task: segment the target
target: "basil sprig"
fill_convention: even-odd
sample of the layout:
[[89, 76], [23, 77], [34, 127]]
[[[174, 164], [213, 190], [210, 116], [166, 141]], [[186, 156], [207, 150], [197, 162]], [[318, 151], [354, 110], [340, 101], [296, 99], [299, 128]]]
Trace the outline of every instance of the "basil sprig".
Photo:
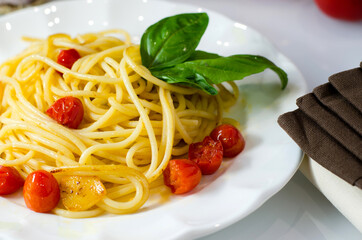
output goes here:
[[176, 64], [181, 63], [188, 59], [194, 52], [198, 44], [208, 25], [208, 15], [205, 13], [199, 13], [195, 14], [182, 14], [165, 18], [153, 25], [152, 25], [146, 30], [141, 39], [141, 50], [142, 64], [149, 69], [160, 69], [172, 66]]
[[195, 50], [208, 25], [208, 15], [204, 13], [179, 14], [177, 15], [163, 19], [149, 27], [142, 36], [141, 43], [141, 50], [142, 64], [148, 68], [154, 76], [172, 84], [176, 83], [182, 85], [200, 89], [211, 95], [215, 95], [219, 92], [211, 85], [221, 83], [227, 81], [239, 80], [253, 74], [261, 72], [268, 68], [274, 71], [280, 78], [282, 89], [286, 87], [288, 80], [287, 74], [272, 62], [264, 57], [255, 55], [235, 55], [227, 57], [223, 57], [213, 53]]

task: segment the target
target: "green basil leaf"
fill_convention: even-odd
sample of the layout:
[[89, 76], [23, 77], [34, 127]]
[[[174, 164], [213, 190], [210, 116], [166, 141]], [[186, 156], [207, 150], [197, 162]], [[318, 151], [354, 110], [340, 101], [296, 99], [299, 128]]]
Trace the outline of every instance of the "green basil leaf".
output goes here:
[[142, 64], [149, 69], [161, 69], [166, 67], [170, 67], [183, 62], [188, 59], [195, 50], [208, 25], [208, 15], [205, 13], [191, 13], [187, 14], [181, 14], [165, 18], [152, 25], [146, 30], [141, 39], [141, 45], [140, 49], [142, 60]]
[[185, 68], [181, 63], [179, 66], [176, 66], [171, 68], [167, 68], [160, 70], [151, 70], [152, 75], [159, 78], [168, 83], [174, 84], [176, 83], [181, 85], [188, 86], [194, 88], [200, 89], [211, 95], [215, 95], [218, 93], [216, 89], [210, 84], [208, 82], [203, 76], [199, 74], [194, 72], [190, 69]]
[[217, 54], [213, 53], [206, 52], [204, 51], [197, 50], [186, 60], [189, 61], [200, 60], [207, 59], [211, 59], [220, 58], [221, 56]]
[[[218, 84], [225, 81], [240, 80], [247, 76], [261, 72], [268, 68], [272, 70], [277, 73], [281, 81], [282, 89], [286, 87], [288, 80], [287, 74], [273, 63], [264, 57], [260, 56], [250, 55], [234, 55], [229, 57], [222, 57], [205, 59], [189, 61], [182, 63], [183, 67], [182, 68], [188, 69], [195, 73], [202, 75], [209, 83], [214, 84]], [[176, 67], [181, 68], [177, 64]]]

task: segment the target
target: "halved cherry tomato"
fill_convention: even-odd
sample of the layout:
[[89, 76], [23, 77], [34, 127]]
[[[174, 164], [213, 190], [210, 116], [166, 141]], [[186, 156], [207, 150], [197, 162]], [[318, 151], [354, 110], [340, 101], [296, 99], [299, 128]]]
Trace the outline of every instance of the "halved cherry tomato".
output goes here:
[[214, 129], [211, 133], [210, 135], [213, 140], [218, 140], [222, 143], [223, 149], [223, 156], [226, 157], [233, 157], [239, 154], [244, 149], [245, 145], [245, 141], [238, 129], [237, 129], [233, 126], [229, 124], [222, 124]]
[[167, 167], [163, 173], [165, 185], [171, 188], [171, 191], [175, 194], [181, 194], [186, 193], [190, 191], [196, 187], [199, 183], [201, 179], [201, 171], [195, 162], [187, 159], [174, 159], [169, 161], [169, 163]]
[[0, 195], [5, 195], [10, 194], [15, 192], [24, 185], [24, 181], [17, 170], [15, 168], [11, 167], [4, 166], [0, 166]]
[[61, 98], [59, 99], [46, 111], [48, 115], [59, 123], [70, 128], [77, 129], [80, 124], [83, 118], [84, 112], [83, 106], [81, 101], [77, 98], [69, 96], [67, 97]]
[[77, 51], [78, 50], [73, 49], [69, 49], [67, 50], [60, 50], [60, 52], [57, 58], [57, 63], [58, 63], [70, 69], [71, 69], [74, 63], [81, 57]]
[[57, 181], [52, 174], [44, 170], [37, 170], [28, 175], [28, 177], [26, 178], [23, 190], [24, 199], [27, 207], [33, 211], [42, 213], [51, 211], [52, 209], [56, 207], [59, 201], [60, 197], [60, 193], [59, 186]]
[[197, 163], [197, 164], [201, 170], [202, 174], [207, 175], [212, 174], [217, 171], [220, 166], [222, 162], [223, 156], [223, 147], [220, 141], [216, 140], [217, 141], [213, 140], [210, 136], [206, 136], [202, 142], [199, 142], [190, 144], [189, 149], [188, 155], [189, 159]]

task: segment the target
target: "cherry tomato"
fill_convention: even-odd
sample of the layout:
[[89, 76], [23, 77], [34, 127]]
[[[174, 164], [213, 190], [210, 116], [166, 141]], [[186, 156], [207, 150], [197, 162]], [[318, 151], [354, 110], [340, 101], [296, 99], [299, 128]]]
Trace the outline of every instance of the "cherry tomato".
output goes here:
[[44, 170], [37, 170], [28, 175], [28, 177], [26, 178], [23, 190], [24, 199], [27, 207], [33, 211], [42, 213], [51, 211], [52, 209], [56, 207], [59, 201], [60, 197], [60, 193], [59, 186], [57, 181], [52, 174]]
[[345, 20], [354, 21], [361, 20], [362, 18], [362, 1], [360, 0], [315, 0], [318, 6], [323, 12], [332, 17]]
[[190, 143], [188, 155], [189, 159], [197, 163], [197, 164], [201, 170], [202, 174], [207, 175], [212, 174], [217, 171], [220, 166], [222, 162], [223, 156], [223, 147], [220, 141], [214, 141], [210, 136], [206, 136], [202, 142], [199, 142], [191, 144]]
[[213, 140], [218, 140], [222, 143], [223, 149], [223, 156], [226, 157], [233, 157], [239, 154], [244, 149], [245, 145], [245, 141], [243, 137], [239, 131], [233, 126], [229, 124], [222, 124], [214, 129], [211, 133], [210, 135]]
[[67, 50], [61, 50], [57, 58], [57, 63], [58, 63], [70, 69], [71, 69], [73, 65], [80, 57], [79, 53], [74, 49], [69, 49]]
[[0, 195], [5, 195], [10, 194], [15, 192], [24, 185], [24, 181], [17, 170], [15, 168], [11, 167], [4, 166], [0, 166]]
[[67, 97], [61, 98], [59, 99], [46, 111], [48, 115], [59, 123], [70, 128], [77, 129], [80, 124], [83, 118], [84, 112], [83, 106], [81, 101], [77, 98], [69, 96]]
[[173, 159], [175, 160], [170, 160], [168, 165], [163, 174], [164, 178], [164, 182], [166, 186], [170, 187], [172, 192], [175, 194], [181, 194], [186, 193], [190, 191], [196, 187], [199, 183], [201, 179], [201, 171], [195, 162], [187, 159]]

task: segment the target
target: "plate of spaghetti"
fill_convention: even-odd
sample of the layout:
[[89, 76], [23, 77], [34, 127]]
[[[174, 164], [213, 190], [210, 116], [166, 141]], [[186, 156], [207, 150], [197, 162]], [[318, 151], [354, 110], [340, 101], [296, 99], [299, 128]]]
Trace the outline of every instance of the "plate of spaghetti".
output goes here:
[[286, 184], [298, 168], [301, 158], [300, 150], [277, 125], [276, 120], [280, 114], [294, 108], [295, 99], [306, 91], [304, 79], [293, 63], [275, 49], [271, 43], [255, 30], [212, 11], [192, 6], [158, 1], [140, 1], [118, 0], [88, 1], [61, 1], [19, 11], [0, 18], [0, 181], [1, 237], [20, 239], [49, 237], [53, 239], [188, 239], [200, 237], [221, 229], [243, 218], [254, 211]]

